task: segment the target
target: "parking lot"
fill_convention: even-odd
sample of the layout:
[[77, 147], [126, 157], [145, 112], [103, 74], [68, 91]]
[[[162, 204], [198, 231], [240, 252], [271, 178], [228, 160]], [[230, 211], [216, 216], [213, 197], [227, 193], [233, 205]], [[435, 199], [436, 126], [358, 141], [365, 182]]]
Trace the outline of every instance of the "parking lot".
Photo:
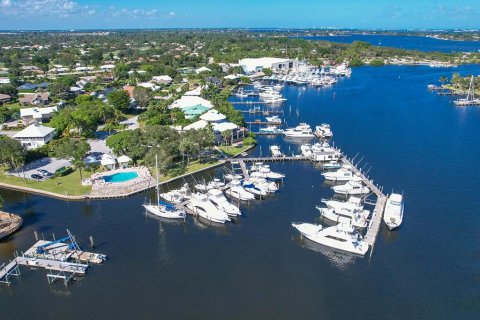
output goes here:
[[[54, 174], [56, 170], [62, 167], [70, 166], [72, 164], [67, 160], [63, 159], [49, 158], [43, 158], [32, 162], [16, 171], [12, 171], [7, 174], [18, 176], [22, 178], [32, 179], [31, 176], [33, 174], [37, 174], [42, 175], [37, 171], [42, 169]], [[48, 179], [47, 177], [43, 177], [43, 179]]]

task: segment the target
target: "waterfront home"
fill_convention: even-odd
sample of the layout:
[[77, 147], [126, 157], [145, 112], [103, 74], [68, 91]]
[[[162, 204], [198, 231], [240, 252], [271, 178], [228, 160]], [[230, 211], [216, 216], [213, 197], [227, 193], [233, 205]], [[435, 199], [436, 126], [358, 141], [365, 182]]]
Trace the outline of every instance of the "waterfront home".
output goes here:
[[239, 64], [243, 69], [246, 74], [256, 73], [258, 72], [262, 72], [263, 69], [268, 68], [274, 71], [286, 71], [297, 68], [299, 64], [299, 61], [294, 59], [281, 58], [265, 57], [260, 58], [248, 58], [239, 60]]
[[201, 104], [197, 104], [197, 105], [185, 107], [180, 110], [182, 110], [184, 114], [186, 119], [191, 119], [196, 117], [204, 113], [210, 109], [208, 107]]
[[206, 80], [207, 84], [209, 85], [213, 85], [218, 88], [221, 88], [223, 85], [222, 81], [219, 78], [215, 77], [208, 77]]
[[179, 108], [184, 112], [187, 119], [190, 119], [200, 115], [214, 107], [211, 102], [207, 100], [197, 96], [183, 96], [180, 98], [173, 102], [169, 107], [170, 109]]
[[45, 105], [49, 103], [49, 94], [48, 92], [44, 92], [42, 93], [38, 93], [26, 94], [23, 96], [19, 98], [19, 103], [23, 105]]
[[222, 122], [226, 120], [226, 116], [214, 109], [212, 109], [207, 112], [201, 115], [199, 119], [204, 120], [211, 123], [218, 123]]
[[125, 155], [123, 155], [119, 157], [118, 156], [117, 161], [118, 163], [120, 168], [128, 168], [130, 163], [132, 162], [132, 159], [129, 157]]
[[[183, 126], [183, 131], [196, 130], [200, 130], [205, 128], [208, 126], [208, 122], [204, 120], [200, 120], [198, 121], [197, 121], [184, 127]], [[181, 129], [180, 131], [182, 131]]]
[[48, 107], [40, 108], [39, 107], [27, 108], [20, 109], [20, 116], [24, 124], [41, 123], [46, 120], [49, 120], [54, 112], [58, 111], [57, 105], [52, 107]]
[[37, 124], [31, 124], [31, 125], [14, 135], [13, 138], [21, 143], [25, 147], [28, 149], [34, 149], [44, 145], [51, 141], [55, 135], [55, 131], [53, 128], [47, 127]]
[[108, 170], [112, 170], [115, 169], [116, 165], [116, 162], [115, 157], [109, 154], [102, 154], [102, 155], [100, 159], [100, 164]]
[[0, 105], [8, 102], [11, 100], [11, 96], [9, 95], [4, 94], [0, 94]]

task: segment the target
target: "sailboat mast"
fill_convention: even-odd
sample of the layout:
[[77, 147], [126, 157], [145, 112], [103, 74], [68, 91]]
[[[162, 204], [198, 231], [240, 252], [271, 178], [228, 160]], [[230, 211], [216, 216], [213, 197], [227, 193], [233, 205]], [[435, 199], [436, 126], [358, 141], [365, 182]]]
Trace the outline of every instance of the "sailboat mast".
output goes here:
[[157, 205], [161, 204], [160, 203], [159, 194], [159, 180], [158, 163], [158, 157], [156, 154], [155, 158], [156, 164], [156, 187], [157, 195], [156, 193], [157, 199]]

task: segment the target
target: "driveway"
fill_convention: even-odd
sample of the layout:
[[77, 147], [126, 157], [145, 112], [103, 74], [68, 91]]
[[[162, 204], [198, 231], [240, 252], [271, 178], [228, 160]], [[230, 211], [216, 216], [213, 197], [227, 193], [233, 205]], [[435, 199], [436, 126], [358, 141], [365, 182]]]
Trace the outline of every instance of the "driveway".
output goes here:
[[138, 115], [124, 121], [120, 122], [120, 124], [122, 124], [126, 125], [126, 130], [134, 130], [138, 128], [139, 128], [138, 117], [139, 117]]
[[62, 167], [71, 166], [71, 163], [67, 160], [63, 159], [51, 158], [43, 158], [35, 161], [28, 164], [16, 171], [12, 171], [8, 172], [8, 174], [17, 176], [22, 178], [24, 177], [30, 179], [32, 174], [40, 174], [36, 171], [40, 169], [46, 170], [51, 173], [54, 174], [56, 170]]
[[106, 140], [109, 134], [106, 132], [98, 131], [100, 132], [96, 132], [95, 137], [96, 135], [96, 139], [88, 139], [87, 141], [89, 144], [91, 149], [90, 152], [93, 153], [99, 153], [103, 154], [104, 153], [108, 154], [112, 154], [112, 152], [110, 148], [106, 145]]

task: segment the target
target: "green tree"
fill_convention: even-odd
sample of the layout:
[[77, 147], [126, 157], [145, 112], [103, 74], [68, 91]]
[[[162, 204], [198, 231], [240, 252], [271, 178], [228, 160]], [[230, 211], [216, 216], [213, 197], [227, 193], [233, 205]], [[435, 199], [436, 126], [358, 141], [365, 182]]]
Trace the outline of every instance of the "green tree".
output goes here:
[[232, 135], [232, 130], [224, 130], [226, 131], [222, 131], [221, 133], [223, 140], [224, 141], [226, 145], [230, 144]]
[[25, 162], [26, 153], [24, 148], [18, 141], [7, 136], [2, 135], [0, 138], [0, 163], [6, 165], [10, 168], [15, 170], [21, 167]]
[[83, 160], [88, 152], [90, 151], [90, 146], [85, 140], [69, 138], [62, 138], [57, 144], [55, 148], [55, 153], [56, 157], [66, 159], [72, 159], [74, 166], [79, 170], [80, 178], [83, 181], [82, 171], [84, 164]]
[[150, 167], [155, 167], [155, 156], [159, 157], [158, 158], [158, 165], [159, 173], [163, 174], [167, 172], [168, 168], [172, 165], [173, 159], [173, 158], [167, 151], [160, 147], [154, 147], [149, 150], [145, 156], [145, 163]]
[[9, 95], [13, 98], [16, 98], [18, 94], [18, 91], [14, 85], [10, 84], [2, 84], [4, 85], [0, 85], [0, 93], [4, 94]]
[[125, 111], [129, 108], [130, 104], [130, 98], [126, 90], [120, 90], [118, 91], [114, 91], [110, 93], [109, 93], [107, 98], [109, 103], [117, 109], [121, 111]]
[[150, 89], [142, 87], [135, 87], [133, 93], [133, 97], [135, 100], [138, 106], [144, 108], [148, 105], [151, 99], [152, 95], [152, 93]]

